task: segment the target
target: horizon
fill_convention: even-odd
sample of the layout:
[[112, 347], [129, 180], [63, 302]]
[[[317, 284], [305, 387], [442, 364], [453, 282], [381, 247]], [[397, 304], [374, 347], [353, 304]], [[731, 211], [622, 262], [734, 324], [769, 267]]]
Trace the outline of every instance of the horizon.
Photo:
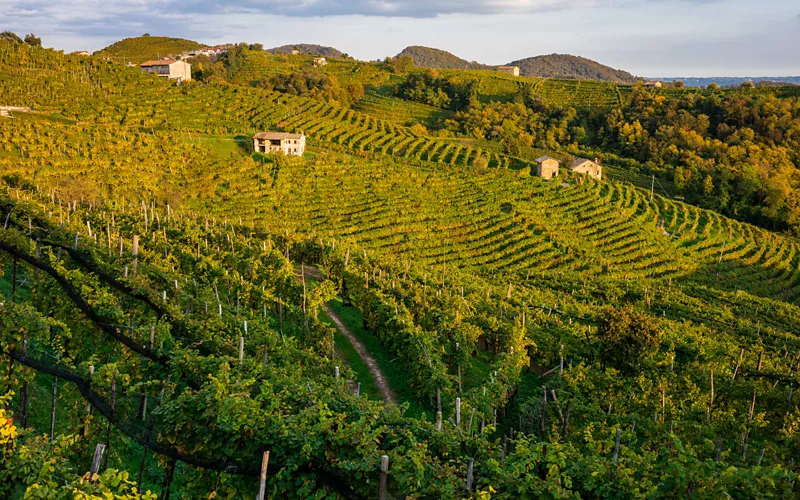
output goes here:
[[[67, 51], [82, 50], [97, 51], [120, 39], [147, 34], [192, 39], [208, 45], [243, 42], [260, 43], [267, 47], [304, 43], [330, 46], [365, 62], [396, 55], [406, 46], [419, 45], [445, 50], [461, 58], [490, 65], [500, 65], [528, 57], [558, 53], [584, 57], [637, 76], [653, 78], [777, 78], [800, 75], [800, 7], [787, 0], [672, 0], [531, 0], [494, 2], [479, 0], [455, 6], [448, 2], [419, 2], [415, 0], [372, 2], [358, 0], [333, 4], [312, 0], [295, 7], [272, 0], [223, 6], [190, 4], [182, 0], [143, 0], [131, 6], [120, 0], [110, 0], [99, 5], [90, 0], [78, 0], [54, 6], [41, 0], [30, 0], [23, 5], [14, 0], [0, 0], [0, 17], [7, 19], [0, 29], [39, 35], [46, 46]], [[716, 19], [713, 27], [705, 22], [709, 17]]]

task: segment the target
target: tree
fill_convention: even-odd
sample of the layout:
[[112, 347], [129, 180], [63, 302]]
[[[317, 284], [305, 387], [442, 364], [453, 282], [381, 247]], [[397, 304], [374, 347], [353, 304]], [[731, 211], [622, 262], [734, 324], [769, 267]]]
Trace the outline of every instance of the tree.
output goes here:
[[601, 356], [605, 363], [629, 374], [638, 372], [649, 357], [658, 350], [662, 335], [657, 323], [652, 317], [634, 310], [632, 306], [617, 308], [609, 306], [604, 309], [599, 318], [598, 334]]
[[23, 43], [23, 41], [19, 36], [14, 33], [10, 31], [3, 31], [0, 35], [0, 40], [7, 40], [18, 43]]
[[751, 81], [745, 81], [741, 83], [740, 87], [744, 89], [750, 89], [755, 87], [754, 83]]
[[25, 36], [24, 41], [26, 43], [31, 46], [40, 47], [41, 47], [42, 43], [41, 38], [37, 37], [32, 33], [30, 33]]
[[714, 91], [719, 90], [719, 85], [713, 82], [708, 85], [708, 90]]
[[409, 56], [401, 56], [388, 59], [388, 63], [392, 72], [398, 74], [404, 74], [408, 72], [414, 65], [413, 59]]
[[683, 89], [684, 87], [685, 86], [683, 81], [674, 81], [673, 84], [674, 88], [679, 89]]
[[250, 44], [249, 49], [253, 51], [264, 51], [263, 44], [259, 43], [253, 43], [255, 44]]

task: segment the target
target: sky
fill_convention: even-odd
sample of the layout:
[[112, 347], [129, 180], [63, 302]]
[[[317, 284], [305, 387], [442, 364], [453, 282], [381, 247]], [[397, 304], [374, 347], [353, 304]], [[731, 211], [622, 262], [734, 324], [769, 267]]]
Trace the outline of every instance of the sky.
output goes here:
[[207, 44], [235, 42], [262, 43], [266, 47], [309, 42], [334, 47], [358, 59], [371, 60], [395, 55], [408, 45], [424, 45], [447, 50], [462, 58], [489, 64], [503, 64], [526, 57], [555, 53], [576, 54], [644, 77], [800, 76], [800, 0], [246, 0], [61, 0], [0, 0], [0, 30], [10, 30], [22, 35], [32, 32], [41, 37], [45, 46], [66, 50], [98, 50], [117, 40], [146, 33], [192, 39]]

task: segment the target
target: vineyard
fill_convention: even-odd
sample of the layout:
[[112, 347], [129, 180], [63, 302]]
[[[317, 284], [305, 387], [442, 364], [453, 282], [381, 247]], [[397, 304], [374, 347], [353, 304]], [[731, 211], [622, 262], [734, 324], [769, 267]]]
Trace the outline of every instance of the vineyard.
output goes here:
[[[245, 498], [737, 498], [786, 498], [796, 496], [800, 412], [794, 386], [800, 365], [800, 257], [798, 241], [641, 189], [622, 171], [601, 182], [564, 171], [554, 182], [533, 177], [526, 161], [506, 155], [495, 142], [431, 136], [410, 125], [432, 119], [435, 108], [371, 92], [351, 109], [245, 85], [191, 84], [175, 86], [121, 65], [0, 43], [0, 104], [30, 106], [31, 112], [0, 119], [0, 364], [0, 495], [4, 498]], [[576, 106], [612, 106], [627, 92], [610, 84], [541, 80], [532, 84], [544, 98]], [[309, 140], [305, 158], [286, 158], [253, 153], [251, 135], [265, 129], [305, 132]], [[372, 371], [362, 370], [356, 350], [330, 315], [334, 313], [362, 341], [393, 392], [390, 399], [359, 385]], [[266, 55], [241, 82], [307, 63], [305, 56]], [[480, 87], [485, 95], [501, 96], [517, 82], [489, 75]], [[325, 67], [342, 79], [357, 74], [371, 66], [343, 60]]]

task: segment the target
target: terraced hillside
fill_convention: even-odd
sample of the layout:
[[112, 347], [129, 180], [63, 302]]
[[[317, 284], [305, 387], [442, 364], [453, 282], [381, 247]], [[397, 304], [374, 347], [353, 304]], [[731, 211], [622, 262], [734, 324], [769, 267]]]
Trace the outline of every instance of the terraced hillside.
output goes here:
[[[369, 113], [238, 85], [176, 85], [94, 58], [79, 60], [41, 49], [0, 49], [0, 88], [7, 103], [32, 106], [32, 112], [0, 119], [0, 344], [3, 390], [0, 423], [6, 484], [53, 498], [135, 485], [115, 468], [141, 472], [140, 485], [193, 496], [250, 497], [263, 483], [275, 496], [298, 498], [334, 496], [376, 498], [381, 477], [388, 478], [389, 497], [671, 498], [697, 494], [713, 498], [792, 497], [800, 474], [800, 410], [793, 382], [800, 382], [800, 260], [797, 241], [611, 180], [597, 181], [564, 172], [555, 182], [534, 178], [527, 168], [475, 168], [476, 158], [490, 158], [489, 167], [508, 166], [515, 160], [470, 140], [432, 138], [372, 109]], [[352, 373], [336, 357], [336, 334], [317, 319], [321, 306], [337, 296], [376, 358], [401, 375], [388, 381], [401, 397], [399, 408], [363, 397], [346, 380]], [[263, 128], [306, 131], [310, 145], [303, 159], [254, 154], [249, 137]], [[110, 445], [105, 480], [83, 481], [96, 444]], [[304, 264], [319, 268], [319, 283], [305, 282]], [[272, 453], [264, 483], [257, 482], [265, 450]]]

